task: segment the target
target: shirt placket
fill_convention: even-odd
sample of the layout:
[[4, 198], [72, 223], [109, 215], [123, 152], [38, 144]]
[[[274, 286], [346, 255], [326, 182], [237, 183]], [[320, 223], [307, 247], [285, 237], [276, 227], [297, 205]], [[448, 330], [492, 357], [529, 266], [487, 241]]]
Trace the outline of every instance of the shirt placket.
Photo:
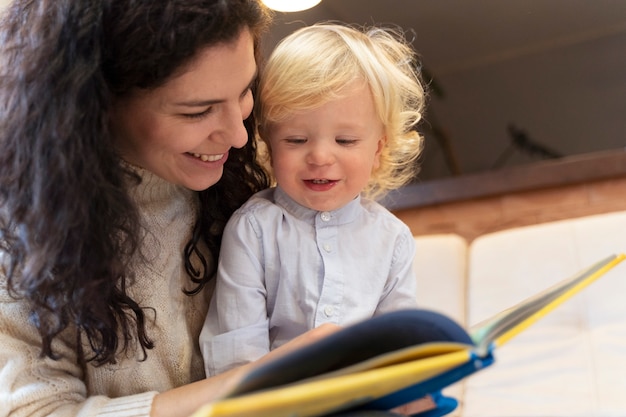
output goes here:
[[315, 221], [316, 237], [317, 247], [321, 257], [324, 268], [321, 285], [320, 296], [317, 305], [314, 324], [316, 327], [324, 323], [330, 323], [340, 324], [340, 308], [344, 292], [344, 283], [342, 266], [339, 258], [338, 247], [338, 232], [337, 219], [329, 212], [321, 212], [316, 215]]

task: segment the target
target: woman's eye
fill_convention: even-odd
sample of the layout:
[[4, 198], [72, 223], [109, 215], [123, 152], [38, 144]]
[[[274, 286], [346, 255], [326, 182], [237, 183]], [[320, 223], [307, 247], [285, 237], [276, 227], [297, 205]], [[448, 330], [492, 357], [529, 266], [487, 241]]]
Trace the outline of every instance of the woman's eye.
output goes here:
[[247, 96], [252, 93], [252, 86], [250, 86], [242, 93], [241, 98], [245, 98]]
[[201, 112], [195, 113], [184, 113], [183, 116], [190, 119], [198, 119], [202, 118], [206, 116], [211, 112], [212, 108], [210, 107], [205, 110]]

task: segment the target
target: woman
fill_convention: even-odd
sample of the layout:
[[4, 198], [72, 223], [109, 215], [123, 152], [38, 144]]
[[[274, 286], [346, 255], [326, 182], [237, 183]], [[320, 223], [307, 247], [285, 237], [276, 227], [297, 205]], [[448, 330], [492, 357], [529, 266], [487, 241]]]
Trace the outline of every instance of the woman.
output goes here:
[[206, 310], [224, 222], [252, 193], [268, 186], [267, 176], [255, 160], [254, 142], [248, 140], [259, 37], [271, 21], [267, 11], [256, 0], [65, 0], [43, 1], [16, 0], [4, 12], [0, 28], [0, 257], [0, 416], [88, 415], [145, 416], [186, 416], [227, 388], [242, 368], [205, 380], [197, 340]]

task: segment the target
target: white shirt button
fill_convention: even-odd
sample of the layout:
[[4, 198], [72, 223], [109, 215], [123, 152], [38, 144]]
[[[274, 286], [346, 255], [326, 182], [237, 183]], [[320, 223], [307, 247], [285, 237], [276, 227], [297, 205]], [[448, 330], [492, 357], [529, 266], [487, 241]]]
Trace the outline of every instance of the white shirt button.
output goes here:
[[320, 215], [322, 221], [327, 222], [331, 220], [331, 214], [328, 212], [322, 212]]
[[326, 243], [323, 245], [323, 249], [327, 252], [331, 252], [332, 250], [332, 245], [328, 243]]
[[328, 305], [324, 307], [324, 312], [327, 317], [331, 316], [333, 313], [333, 307], [329, 305]]

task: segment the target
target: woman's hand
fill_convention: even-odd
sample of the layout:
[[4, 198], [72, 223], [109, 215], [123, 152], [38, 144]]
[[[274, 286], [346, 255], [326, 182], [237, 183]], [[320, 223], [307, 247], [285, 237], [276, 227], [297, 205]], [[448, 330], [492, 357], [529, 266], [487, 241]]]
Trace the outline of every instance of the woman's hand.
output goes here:
[[156, 395], [152, 404], [151, 417], [187, 417], [202, 406], [223, 396], [231, 390], [251, 368], [272, 359], [280, 356], [330, 335], [342, 327], [328, 323], [320, 326], [301, 335], [256, 361], [228, 371], [218, 375], [164, 392]]

